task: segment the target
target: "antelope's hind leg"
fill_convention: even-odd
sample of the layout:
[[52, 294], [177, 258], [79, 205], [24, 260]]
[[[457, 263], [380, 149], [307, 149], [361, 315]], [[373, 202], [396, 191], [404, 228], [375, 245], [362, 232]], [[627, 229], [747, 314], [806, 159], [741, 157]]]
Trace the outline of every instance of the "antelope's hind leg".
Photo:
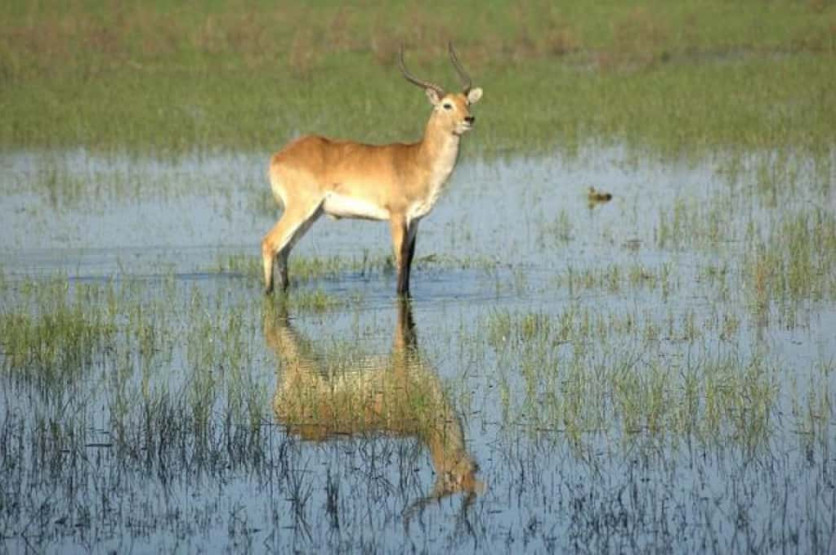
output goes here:
[[323, 199], [316, 202], [301, 205], [297, 204], [287, 208], [277, 223], [265, 236], [262, 242], [262, 251], [265, 288], [265, 293], [270, 294], [273, 290], [273, 271], [274, 263], [278, 260], [280, 283], [282, 290], [286, 290], [289, 285], [288, 268], [288, 258], [292, 248], [317, 219], [321, 216]]

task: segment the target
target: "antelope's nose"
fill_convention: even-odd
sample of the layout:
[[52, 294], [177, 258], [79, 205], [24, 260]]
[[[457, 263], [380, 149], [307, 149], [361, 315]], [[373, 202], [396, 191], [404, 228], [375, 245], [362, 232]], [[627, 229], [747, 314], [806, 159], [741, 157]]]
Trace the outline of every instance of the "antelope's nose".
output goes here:
[[475, 117], [473, 116], [468, 116], [464, 118], [464, 119], [467, 124], [472, 125], [475, 121]]

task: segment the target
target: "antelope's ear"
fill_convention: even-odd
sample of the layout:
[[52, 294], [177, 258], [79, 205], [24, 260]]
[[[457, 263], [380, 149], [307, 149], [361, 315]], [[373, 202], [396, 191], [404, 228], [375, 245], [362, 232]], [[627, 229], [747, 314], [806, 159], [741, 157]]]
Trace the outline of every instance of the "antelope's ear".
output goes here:
[[483, 93], [482, 89], [477, 87], [478, 88], [471, 89], [467, 94], [467, 99], [470, 104], [474, 104], [481, 99]]
[[441, 100], [439, 93], [435, 89], [429, 88], [425, 88], [425, 92], [430, 102], [435, 106], [439, 104]]

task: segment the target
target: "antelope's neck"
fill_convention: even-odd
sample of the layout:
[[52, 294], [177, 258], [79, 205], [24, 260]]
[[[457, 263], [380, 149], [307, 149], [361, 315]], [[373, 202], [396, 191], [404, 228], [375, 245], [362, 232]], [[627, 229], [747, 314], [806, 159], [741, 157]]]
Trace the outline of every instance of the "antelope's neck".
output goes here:
[[425, 189], [426, 193], [414, 205], [410, 211], [410, 219], [423, 217], [431, 211], [444, 189], [455, 166], [459, 151], [460, 137], [451, 133], [441, 132], [433, 128], [431, 123], [429, 123], [421, 146], [420, 155], [427, 169]]

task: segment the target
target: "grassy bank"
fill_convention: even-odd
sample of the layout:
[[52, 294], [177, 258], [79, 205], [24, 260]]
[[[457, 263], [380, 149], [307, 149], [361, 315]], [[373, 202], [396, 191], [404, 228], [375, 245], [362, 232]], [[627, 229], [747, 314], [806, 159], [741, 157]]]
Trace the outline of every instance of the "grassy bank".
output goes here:
[[83, 2], [71, 6], [6, 2], [0, 21], [0, 101], [5, 115], [0, 129], [0, 148], [87, 147], [98, 149], [135, 149], [165, 153], [209, 149], [272, 150], [294, 134], [311, 130], [375, 142], [415, 138], [420, 132], [428, 110], [423, 95], [402, 80], [394, 63], [400, 40], [407, 41], [409, 63], [417, 73], [452, 87], [455, 82], [444, 51], [447, 38], [455, 39], [464, 62], [487, 95], [478, 108], [479, 127], [470, 147], [486, 152], [543, 150], [560, 145], [571, 149], [583, 140], [626, 141], [678, 153], [708, 147], [772, 148], [789, 144], [809, 151], [832, 147], [836, 125], [836, 77], [831, 69], [836, 49], [836, 8], [821, 2], [723, 2], [708, 0], [676, 3], [606, 4], [590, 9], [580, 2], [554, 6], [546, 2], [473, 4], [343, 8], [323, 2], [315, 7], [230, 2], [183, 7], [169, 4], [115, 8], [104, 2]]

